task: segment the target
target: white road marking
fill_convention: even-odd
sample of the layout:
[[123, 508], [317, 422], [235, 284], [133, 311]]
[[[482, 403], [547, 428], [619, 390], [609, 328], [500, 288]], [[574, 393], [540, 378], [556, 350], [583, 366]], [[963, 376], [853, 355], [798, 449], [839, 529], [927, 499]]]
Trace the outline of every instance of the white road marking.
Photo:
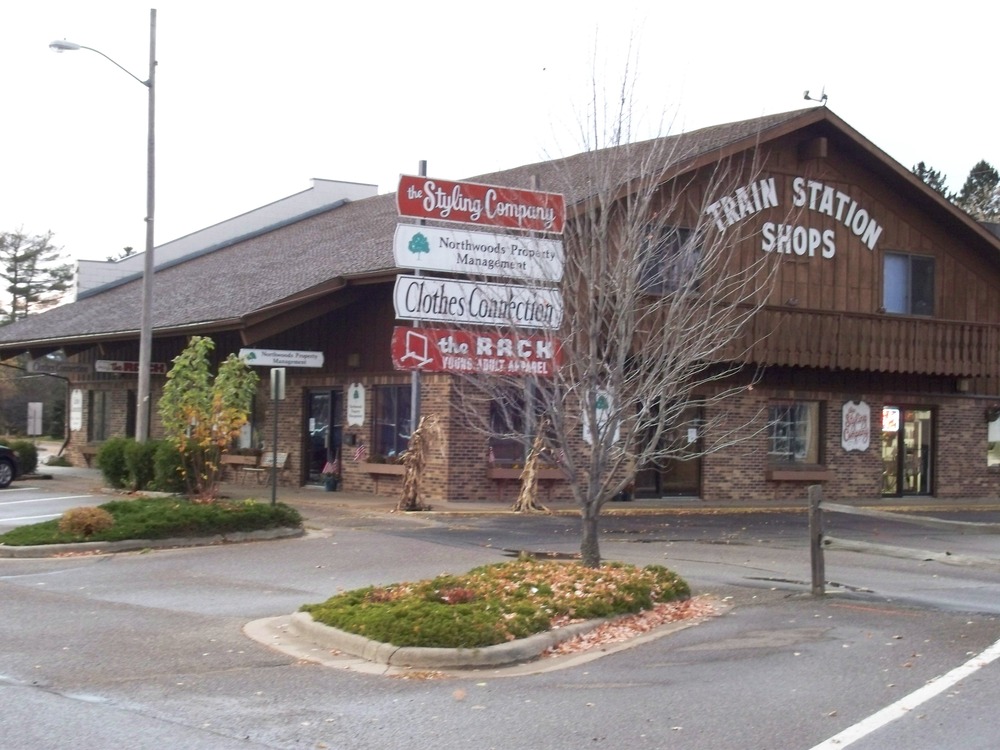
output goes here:
[[59, 513], [55, 514], [14, 518], [0, 518], [0, 525], [2, 525], [14, 522], [18, 522], [38, 520], [47, 520], [60, 517], [64, 514]]
[[815, 746], [810, 750], [829, 750], [844, 748], [921, 705], [1000, 657], [1000, 640], [992, 645], [960, 666], [943, 675], [932, 680], [922, 687], [827, 740]]
[[80, 495], [42, 498], [38, 499], [9, 501], [0, 501], [0, 508], [6, 507], [16, 504], [35, 503], [67, 500], [87, 498], [92, 497], [92, 495]]

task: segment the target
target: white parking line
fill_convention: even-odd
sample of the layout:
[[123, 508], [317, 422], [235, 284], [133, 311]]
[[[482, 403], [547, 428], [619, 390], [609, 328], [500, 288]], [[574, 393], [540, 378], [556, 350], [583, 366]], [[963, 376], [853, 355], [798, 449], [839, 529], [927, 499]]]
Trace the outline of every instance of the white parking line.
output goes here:
[[0, 501], [0, 508], [18, 504], [32, 503], [58, 501], [67, 500], [88, 498], [93, 496], [88, 494], [89, 495], [80, 495], [42, 498], [38, 499], [9, 501]]
[[59, 513], [57, 514], [53, 514], [15, 518], [4, 518], [0, 519], [0, 526], [14, 522], [19, 522], [41, 520], [47, 520], [60, 517], [63, 515]]
[[930, 681], [926, 685], [825, 741], [815, 746], [810, 750], [829, 750], [843, 748], [868, 735], [919, 706], [1000, 657], [1000, 640], [962, 665], [941, 676]]

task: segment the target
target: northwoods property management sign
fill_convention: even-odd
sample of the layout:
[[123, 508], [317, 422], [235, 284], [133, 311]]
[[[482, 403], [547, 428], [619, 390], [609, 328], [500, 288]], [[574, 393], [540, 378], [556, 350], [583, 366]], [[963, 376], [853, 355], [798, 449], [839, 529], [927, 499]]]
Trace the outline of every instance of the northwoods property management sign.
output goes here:
[[494, 277], [511, 277], [556, 283], [561, 280], [563, 272], [563, 245], [561, 240], [472, 231], [464, 229], [399, 224], [396, 228], [393, 245], [395, 262], [399, 267]]

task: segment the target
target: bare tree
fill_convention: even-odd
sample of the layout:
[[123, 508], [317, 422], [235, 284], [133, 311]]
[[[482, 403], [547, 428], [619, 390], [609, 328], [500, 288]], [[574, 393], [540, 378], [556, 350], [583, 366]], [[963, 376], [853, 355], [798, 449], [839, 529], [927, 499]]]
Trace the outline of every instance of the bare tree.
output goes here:
[[[693, 144], [681, 135], [630, 143], [628, 97], [622, 95], [621, 108], [602, 132], [593, 124], [586, 153], [546, 164], [545, 189], [564, 192], [569, 204], [562, 278], [558, 281], [564, 313], [555, 335], [562, 355], [551, 376], [517, 373], [475, 373], [463, 375], [456, 400], [470, 423], [496, 441], [520, 444], [526, 457], [534, 439], [541, 435], [555, 464], [563, 468], [582, 519], [581, 558], [588, 567], [601, 564], [597, 521], [605, 504], [628, 488], [641, 468], [717, 450], [747, 435], [747, 419], [733, 421], [717, 407], [707, 423], [696, 415], [752, 384], [755, 372], [743, 373], [750, 345], [747, 324], [766, 301], [778, 264], [777, 254], [739, 252], [748, 246], [742, 222], [725, 223], [717, 219], [719, 201], [742, 192], [759, 177], [753, 148], [746, 157], [694, 160]], [[502, 334], [517, 339], [538, 333], [509, 321]], [[540, 285], [527, 277], [524, 285]]]

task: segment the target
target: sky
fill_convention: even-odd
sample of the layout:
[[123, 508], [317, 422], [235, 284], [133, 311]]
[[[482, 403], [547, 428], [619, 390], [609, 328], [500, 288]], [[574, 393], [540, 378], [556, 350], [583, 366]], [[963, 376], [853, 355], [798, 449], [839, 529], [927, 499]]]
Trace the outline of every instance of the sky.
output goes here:
[[[424, 159], [430, 176], [456, 180], [582, 151], [591, 101], [616, 101], [625, 72], [635, 84], [631, 110], [637, 139], [820, 105], [803, 99], [827, 94], [829, 108], [907, 169], [922, 160], [947, 175], [950, 187], [958, 190], [972, 166], [982, 158], [1000, 168], [1000, 105], [995, 87], [996, 52], [988, 34], [1000, 26], [1000, 6], [993, 2], [910, 3], [840, 0], [836, 3], [637, 0], [404, 2], [158, 0], [156, 34], [156, 245], [309, 188], [312, 177], [375, 184], [383, 194], [394, 190], [400, 174], [414, 174]], [[141, 80], [148, 78], [151, 6], [132, 0], [33, 0], [0, 6], [0, 84], [6, 112], [0, 142], [0, 231], [50, 232], [68, 258], [101, 260], [145, 243], [147, 88], [90, 50], [56, 53], [47, 45], [60, 38], [99, 50]]]

